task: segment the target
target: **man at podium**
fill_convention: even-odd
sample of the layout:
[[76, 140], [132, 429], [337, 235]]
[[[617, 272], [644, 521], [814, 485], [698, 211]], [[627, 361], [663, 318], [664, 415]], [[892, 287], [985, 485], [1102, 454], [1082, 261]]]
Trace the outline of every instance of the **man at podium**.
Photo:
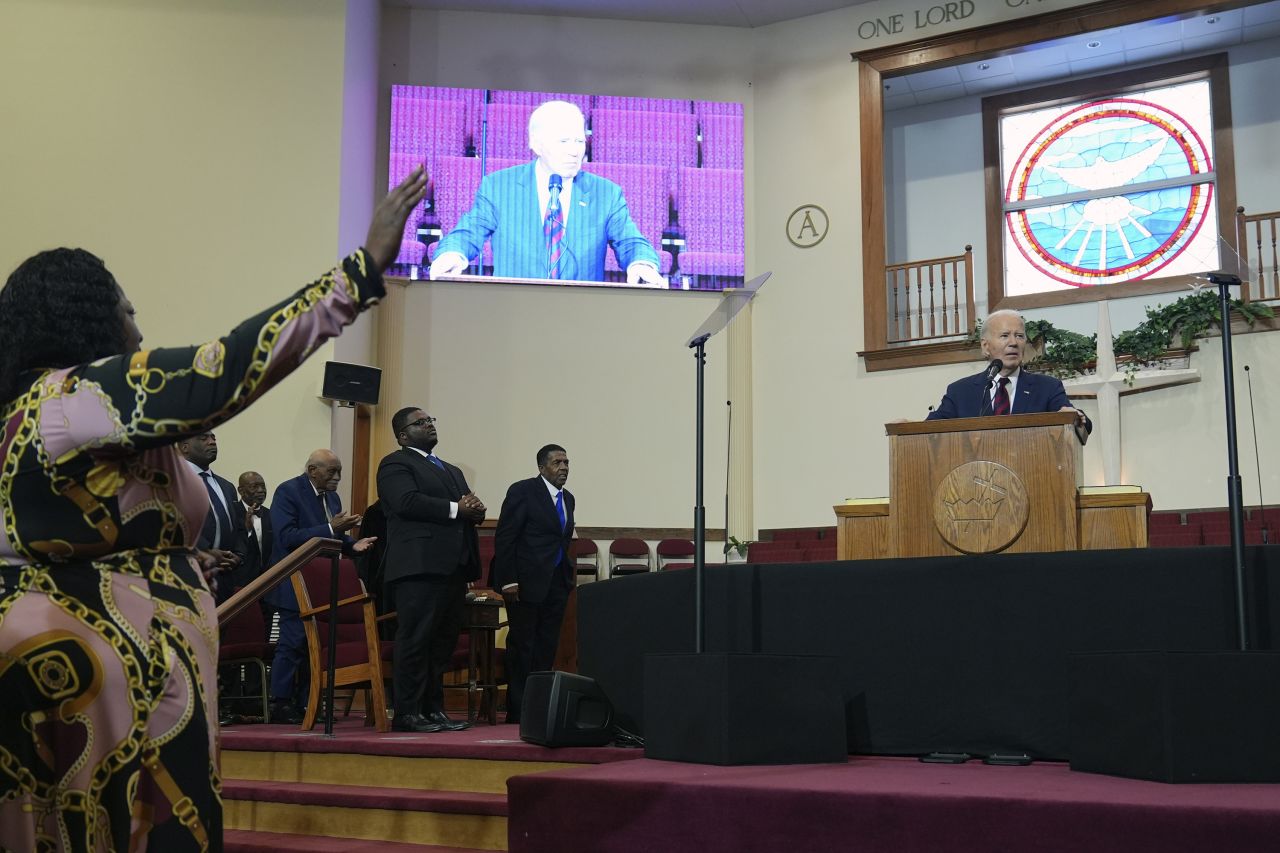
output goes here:
[[1091, 419], [1072, 405], [1061, 381], [1056, 378], [1023, 370], [1022, 365], [1027, 340], [1024, 321], [1017, 312], [1005, 309], [992, 312], [983, 324], [981, 347], [984, 358], [991, 362], [986, 371], [955, 381], [949, 385], [939, 406], [927, 415], [928, 420], [1061, 411], [1075, 411], [1077, 418], [1076, 429], [1082, 440], [1092, 431]]

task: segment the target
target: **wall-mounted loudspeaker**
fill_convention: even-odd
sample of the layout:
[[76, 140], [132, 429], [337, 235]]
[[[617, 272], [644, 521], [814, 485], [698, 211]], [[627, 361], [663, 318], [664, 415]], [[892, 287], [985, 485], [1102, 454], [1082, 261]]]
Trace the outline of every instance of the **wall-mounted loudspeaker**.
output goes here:
[[322, 394], [324, 398], [341, 402], [374, 405], [378, 404], [381, 378], [381, 369], [362, 365], [330, 361], [325, 364]]

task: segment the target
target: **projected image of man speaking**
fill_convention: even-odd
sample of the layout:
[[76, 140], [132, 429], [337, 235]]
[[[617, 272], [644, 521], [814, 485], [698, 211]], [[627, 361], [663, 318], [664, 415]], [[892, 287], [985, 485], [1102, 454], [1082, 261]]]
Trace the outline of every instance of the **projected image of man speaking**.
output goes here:
[[487, 239], [491, 242], [494, 277], [604, 281], [606, 252], [611, 245], [620, 267], [626, 270], [628, 284], [665, 287], [668, 281], [659, 273], [659, 255], [633, 222], [619, 184], [581, 170], [586, 150], [585, 119], [579, 108], [570, 102], [553, 100], [541, 104], [529, 117], [529, 145], [536, 157], [532, 162], [495, 172], [483, 177], [471, 209], [460, 218], [456, 226], [440, 240], [428, 275], [433, 279], [464, 274], [471, 259], [478, 257]]

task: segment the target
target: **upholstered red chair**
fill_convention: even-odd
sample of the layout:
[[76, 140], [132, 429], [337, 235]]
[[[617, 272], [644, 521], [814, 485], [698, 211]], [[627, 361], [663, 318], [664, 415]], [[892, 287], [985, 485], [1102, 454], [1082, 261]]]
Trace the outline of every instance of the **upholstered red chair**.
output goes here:
[[[268, 641], [268, 628], [260, 605], [255, 603], [221, 626], [218, 665], [220, 671], [243, 667], [255, 668], [258, 675], [258, 691], [251, 697], [255, 699], [261, 698], [263, 721], [269, 720], [269, 695], [267, 673], [267, 663], [274, 655], [275, 644]], [[219, 702], [252, 698], [246, 693], [238, 695], [220, 691]], [[230, 672], [224, 672], [225, 683], [240, 682], [239, 678], [232, 679]]]
[[569, 556], [574, 565], [577, 582], [581, 583], [585, 577], [594, 582], [599, 579], [600, 560], [598, 547], [595, 541], [589, 538], [576, 538], [571, 541], [569, 548]]
[[[336, 663], [334, 678], [334, 687], [368, 688], [371, 693], [370, 708], [366, 716], [366, 725], [374, 724], [380, 733], [389, 730], [384, 680], [390, 676], [395, 642], [379, 640], [375, 607], [351, 560], [344, 558], [339, 561]], [[304, 624], [311, 669], [310, 690], [302, 730], [313, 729], [320, 704], [321, 693], [327, 685], [327, 666], [330, 623], [333, 613], [330, 608], [331, 558], [322, 557], [313, 560], [292, 576], [291, 580], [299, 603], [299, 614]]]
[[649, 546], [644, 540], [633, 538], [620, 538], [612, 541], [609, 550], [609, 577], [615, 577], [630, 574], [637, 574], [651, 571]]
[[694, 567], [695, 546], [691, 540], [679, 538], [669, 538], [659, 542], [656, 548], [657, 566], [658, 571], [690, 568]]

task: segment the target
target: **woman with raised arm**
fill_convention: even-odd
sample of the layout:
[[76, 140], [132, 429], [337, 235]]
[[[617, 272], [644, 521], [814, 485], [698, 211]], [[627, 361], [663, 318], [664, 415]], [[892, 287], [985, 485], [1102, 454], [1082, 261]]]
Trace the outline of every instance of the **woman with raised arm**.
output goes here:
[[426, 175], [420, 167], [376, 207], [365, 245], [311, 284], [240, 324], [224, 337], [191, 347], [143, 350], [132, 306], [101, 260], [81, 249], [56, 249], [35, 255], [16, 268], [0, 293], [0, 849], [30, 851], [221, 850], [222, 812], [216, 752], [217, 628], [214, 601], [193, 550], [209, 504], [205, 488], [176, 450], [178, 440], [210, 430], [243, 410], [384, 294], [381, 272], [396, 257], [407, 216], [424, 194]]

